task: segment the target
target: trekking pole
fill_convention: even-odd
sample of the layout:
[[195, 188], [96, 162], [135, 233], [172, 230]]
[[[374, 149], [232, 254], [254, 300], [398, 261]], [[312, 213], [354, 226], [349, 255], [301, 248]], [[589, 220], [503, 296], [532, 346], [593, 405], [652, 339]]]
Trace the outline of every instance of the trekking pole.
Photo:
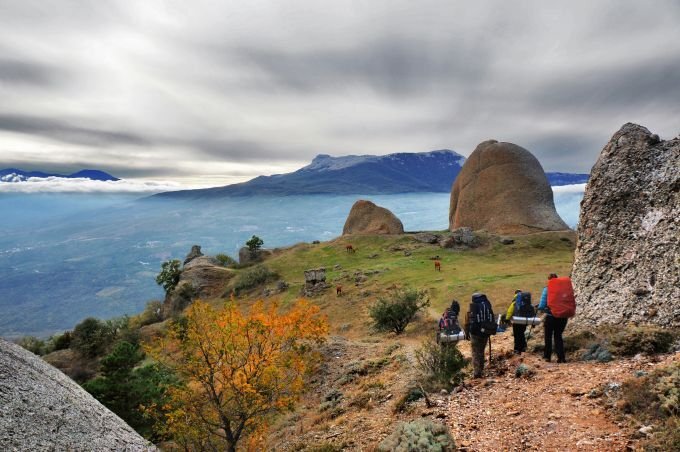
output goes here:
[[[530, 339], [533, 336], [531, 336], [534, 325], [534, 324], [533, 320], [529, 330], [529, 334], [527, 339], [526, 340]], [[535, 311], [534, 318], [537, 318], [538, 314], [538, 306], [536, 306]]]
[[491, 342], [491, 336], [489, 336], [489, 366], [491, 366], [492, 360]]

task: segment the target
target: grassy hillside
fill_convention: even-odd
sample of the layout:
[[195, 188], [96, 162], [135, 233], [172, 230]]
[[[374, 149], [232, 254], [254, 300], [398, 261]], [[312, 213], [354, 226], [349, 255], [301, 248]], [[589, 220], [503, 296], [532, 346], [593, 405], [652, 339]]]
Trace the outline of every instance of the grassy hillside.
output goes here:
[[[496, 237], [484, 236], [482, 246], [474, 249], [444, 249], [434, 245], [418, 242], [412, 234], [397, 236], [363, 236], [341, 237], [335, 240], [318, 244], [300, 244], [280, 252], [266, 261], [265, 265], [275, 272], [290, 285], [289, 290], [279, 296], [285, 305], [298, 298], [304, 282], [304, 269], [326, 267], [328, 282], [332, 285], [342, 285], [343, 297], [337, 298], [333, 287], [315, 300], [329, 316], [332, 328], [365, 332], [368, 306], [379, 297], [387, 294], [392, 287], [406, 285], [427, 290], [430, 298], [432, 316], [438, 316], [453, 298], [458, 299], [464, 313], [472, 293], [480, 291], [488, 295], [497, 310], [507, 308], [516, 288], [532, 291], [537, 301], [548, 273], [569, 274], [573, 260], [574, 234], [570, 232], [555, 232], [516, 237], [513, 245], [502, 245]], [[247, 300], [261, 297], [262, 292], [261, 288], [239, 298]], [[435, 272], [432, 259], [438, 255], [443, 267], [441, 272]], [[345, 244], [351, 244], [356, 250], [354, 254], [345, 252]], [[356, 283], [355, 275], [365, 275], [366, 281]]]

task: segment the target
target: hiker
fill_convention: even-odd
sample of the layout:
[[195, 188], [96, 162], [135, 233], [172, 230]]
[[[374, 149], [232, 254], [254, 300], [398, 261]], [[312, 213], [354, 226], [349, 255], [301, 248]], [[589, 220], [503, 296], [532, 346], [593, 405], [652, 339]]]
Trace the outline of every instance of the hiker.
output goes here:
[[[536, 317], [536, 311], [531, 304], [531, 293], [522, 291], [517, 289], [508, 310], [504, 316], [512, 322], [512, 333], [515, 343], [512, 352], [519, 356], [527, 350], [527, 339], [525, 334], [527, 329], [527, 324], [526, 319], [523, 323], [520, 318], [528, 319]], [[515, 316], [521, 321], [515, 321]]]
[[557, 363], [565, 363], [566, 361], [563, 340], [562, 336], [567, 324], [568, 318], [575, 314], [575, 302], [573, 289], [570, 278], [566, 277], [560, 278], [554, 273], [550, 273], [547, 284], [543, 290], [538, 308], [538, 310], [546, 313], [544, 321], [544, 338], [545, 342], [544, 357], [544, 361], [551, 362], [553, 339], [555, 344], [555, 351], [557, 355]]
[[458, 319], [460, 307], [457, 301], [453, 300], [450, 308], [446, 308], [445, 312], [442, 315], [439, 322], [439, 329], [446, 331], [447, 334], [453, 333], [456, 334], [460, 332], [461, 330]]
[[485, 360], [484, 355], [487, 342], [490, 342], [490, 336], [496, 334], [497, 328], [491, 304], [485, 294], [477, 293], [472, 295], [472, 301], [469, 307], [465, 324], [465, 330], [466, 336], [471, 340], [473, 371], [473, 378], [481, 378], [483, 374]]

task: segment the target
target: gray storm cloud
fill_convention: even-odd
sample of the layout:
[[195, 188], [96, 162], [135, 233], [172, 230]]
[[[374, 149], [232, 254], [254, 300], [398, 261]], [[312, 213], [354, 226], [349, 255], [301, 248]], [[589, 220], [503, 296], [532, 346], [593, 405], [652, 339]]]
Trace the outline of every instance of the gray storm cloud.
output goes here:
[[296, 168], [320, 152], [337, 155], [399, 152], [451, 148], [467, 156], [479, 142], [491, 138], [515, 142], [533, 151], [549, 171], [588, 171], [611, 134], [627, 121], [638, 122], [667, 138], [680, 133], [680, 8], [675, 1], [579, 1], [557, 6], [538, 1], [469, 3], [452, 1], [298, 2], [92, 2], [75, 0], [59, 2], [0, 0], [0, 165], [49, 170], [86, 166], [109, 170], [121, 177], [187, 179], [200, 178], [217, 184]]

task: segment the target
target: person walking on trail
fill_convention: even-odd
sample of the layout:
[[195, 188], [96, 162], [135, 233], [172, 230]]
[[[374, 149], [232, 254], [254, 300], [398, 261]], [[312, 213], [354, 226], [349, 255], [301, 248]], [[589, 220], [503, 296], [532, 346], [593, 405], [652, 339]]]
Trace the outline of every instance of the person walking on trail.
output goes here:
[[[517, 289], [510, 305], [506, 313], [506, 317], [507, 321], [512, 323], [514, 343], [513, 352], [515, 354], [520, 354], [526, 351], [527, 347], [527, 341], [525, 335], [527, 325], [512, 322], [514, 316], [526, 317], [520, 311], [520, 297], [523, 291]], [[529, 297], [529, 304], [531, 303]]]
[[479, 293], [474, 293], [468, 311], [465, 324], [465, 331], [466, 335], [471, 341], [472, 354], [473, 374], [473, 378], [481, 378], [483, 375], [485, 358], [484, 357], [486, 345], [489, 341], [490, 336], [496, 334], [497, 326], [491, 304], [485, 294]]
[[[552, 286], [551, 281], [559, 279], [556, 273], [551, 273], [548, 278], [548, 282], [542, 293], [539, 305], [538, 310], [546, 313], [544, 321], [544, 341], [545, 345], [544, 352], [544, 360], [550, 362], [552, 357], [553, 343], [554, 338], [555, 350], [557, 357], [557, 363], [566, 363], [563, 339], [563, 333], [567, 325], [568, 317], [573, 316], [573, 313], [565, 315], [555, 315], [552, 311], [549, 300], [554, 299], [557, 294], [548, 289]], [[570, 278], [561, 278], [569, 281], [569, 286], [571, 286]], [[571, 298], [573, 304], [573, 290], [572, 288]]]

